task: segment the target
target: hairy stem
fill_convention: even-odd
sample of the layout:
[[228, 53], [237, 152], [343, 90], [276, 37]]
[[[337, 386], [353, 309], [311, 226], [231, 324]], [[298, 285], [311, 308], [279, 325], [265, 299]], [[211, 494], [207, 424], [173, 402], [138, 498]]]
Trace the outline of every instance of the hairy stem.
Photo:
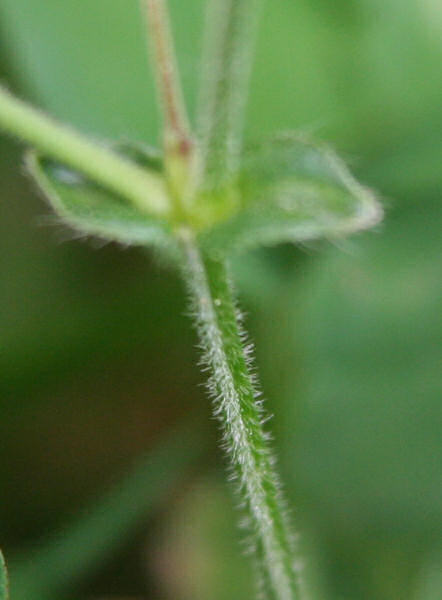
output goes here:
[[185, 277], [190, 291], [193, 309], [204, 354], [204, 360], [210, 371], [209, 390], [214, 403], [214, 412], [221, 425], [224, 445], [236, 480], [251, 534], [252, 544], [262, 582], [262, 588], [272, 600], [300, 600], [301, 593], [294, 539], [291, 533], [278, 479], [274, 467], [274, 460], [269, 448], [268, 439], [262, 425], [264, 417], [262, 408], [257, 396], [254, 378], [250, 372], [250, 360], [247, 347], [243, 347], [243, 338], [229, 280], [224, 262], [202, 256], [190, 232], [186, 231], [181, 234], [183, 250], [186, 258]]
[[170, 208], [165, 186], [162, 180], [157, 174], [141, 168], [106, 148], [92, 141], [73, 130], [59, 123], [12, 95], [0, 86], [0, 130], [16, 137], [40, 151], [46, 156], [78, 171], [96, 183], [125, 198], [143, 211], [163, 217], [169, 214]]
[[243, 125], [243, 115], [246, 102], [252, 58], [252, 51], [261, 0], [210, 0], [207, 22], [199, 106], [199, 131], [201, 138], [201, 148], [200, 175], [202, 187], [217, 187], [229, 180], [237, 169], [241, 150], [241, 141]]
[[155, 71], [164, 123], [164, 141], [166, 154], [170, 152], [187, 156], [191, 150], [192, 144], [187, 116], [181, 88], [170, 25], [167, 7], [165, 0], [141, 0], [144, 7], [149, 27], [152, 62]]

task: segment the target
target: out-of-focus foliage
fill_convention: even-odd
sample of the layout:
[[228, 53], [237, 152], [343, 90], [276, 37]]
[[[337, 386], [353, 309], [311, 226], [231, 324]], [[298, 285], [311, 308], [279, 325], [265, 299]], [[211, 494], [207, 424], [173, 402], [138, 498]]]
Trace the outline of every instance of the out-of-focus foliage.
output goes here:
[[[385, 197], [386, 219], [376, 233], [366, 233], [337, 248], [325, 244], [255, 253], [234, 264], [271, 411], [283, 470], [308, 551], [308, 570], [318, 583], [318, 599], [432, 600], [442, 593], [438, 573], [442, 527], [441, 468], [442, 328], [441, 247], [442, 157], [442, 8], [429, 0], [303, 0], [293, 3], [276, 0], [267, 3], [259, 37], [247, 129], [249, 139], [261, 138], [275, 130], [300, 129], [326, 138], [350, 157], [358, 177]], [[1, 394], [0, 403], [1, 477], [0, 543], [9, 554], [23, 552], [106, 486], [110, 478], [190, 410], [209, 415], [191, 350], [194, 338], [184, 314], [185, 297], [173, 274], [152, 264], [142, 252], [58, 242], [61, 230], [40, 217], [49, 213], [19, 172], [17, 150], [2, 140], [0, 148], [2, 188], [10, 191], [0, 201], [1, 277]], [[0, 37], [5, 80], [24, 95], [94, 135], [155, 142], [157, 117], [136, 0], [99, 0], [87, 3], [70, 0], [1, 0]], [[88, 575], [74, 597], [140, 593], [144, 586], [148, 599], [182, 597], [225, 599], [227, 580], [240, 580], [233, 530], [218, 488], [209, 481], [196, 501], [169, 498], [167, 508], [150, 519], [136, 540], [108, 562], [108, 568]], [[193, 108], [204, 1], [171, 2], [186, 93]], [[204, 573], [205, 578], [192, 588], [172, 569], [185, 563], [185, 572]], [[149, 559], [140, 558], [143, 543]]]
[[[6, 0], [1, 5], [2, 38], [7, 50], [12, 53], [10, 60], [22, 85], [55, 115], [100, 136], [137, 139], [152, 142], [159, 130], [153, 77], [146, 76], [149, 67], [144, 36], [144, 23], [141, 19], [138, 0], [98, 0], [85, 5], [74, 0], [66, 0], [62, 3], [52, 0], [42, 3], [35, 0], [17, 2]], [[197, 40], [202, 28], [204, 0], [193, 0], [185, 5], [175, 0], [172, 4], [173, 13], [176, 17], [176, 30], [180, 66], [183, 70], [186, 93], [193, 98], [196, 85], [199, 44]]]
[[38, 549], [30, 556], [26, 555], [12, 567], [13, 594], [16, 599], [27, 598], [41, 599], [54, 598], [71, 590], [84, 576], [104, 563], [136, 530], [145, 517], [158, 506], [186, 476], [192, 462], [201, 455], [206, 444], [199, 430], [187, 423], [185, 427], [175, 429], [145, 457], [140, 458], [127, 475], [113, 486], [98, 502], [81, 511], [71, 524], [46, 540], [42, 549]]

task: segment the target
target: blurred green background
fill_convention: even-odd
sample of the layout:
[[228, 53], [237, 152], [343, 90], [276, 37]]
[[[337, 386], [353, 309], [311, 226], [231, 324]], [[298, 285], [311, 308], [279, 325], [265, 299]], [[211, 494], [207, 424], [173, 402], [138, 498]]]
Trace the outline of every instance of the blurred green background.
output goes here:
[[[299, 531], [314, 600], [436, 600], [442, 597], [442, 240], [442, 6], [435, 0], [274, 0], [267, 2], [259, 36], [247, 124], [247, 137], [254, 140], [277, 130], [303, 130], [330, 141], [349, 162], [358, 177], [382, 195], [387, 214], [381, 227], [339, 244], [315, 243], [299, 249], [289, 246], [242, 256], [233, 267], [256, 354], [287, 491]], [[216, 440], [217, 432], [195, 363], [198, 356], [182, 287], [176, 275], [143, 251], [78, 241], [56, 221], [23, 172], [19, 145], [0, 138], [1, 311], [0, 316], [0, 545], [10, 560], [14, 600], [102, 598], [145, 598], [149, 600], [246, 600], [252, 596], [247, 560], [240, 555], [234, 512]], [[157, 143], [158, 118], [137, 0], [0, 0], [0, 73], [2, 82], [23, 96], [96, 137]], [[204, 0], [172, 0], [171, 6], [187, 100], [194, 110]]]

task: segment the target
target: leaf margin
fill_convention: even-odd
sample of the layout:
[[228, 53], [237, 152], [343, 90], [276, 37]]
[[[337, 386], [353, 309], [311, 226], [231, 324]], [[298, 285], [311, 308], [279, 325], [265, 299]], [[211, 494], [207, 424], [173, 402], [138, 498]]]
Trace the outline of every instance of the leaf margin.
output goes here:
[[[334, 185], [337, 191], [339, 187], [348, 197], [354, 200], [353, 213], [343, 218], [339, 217], [321, 221], [320, 217], [313, 214], [305, 222], [287, 219], [287, 223], [283, 222], [284, 211], [277, 207], [275, 199], [270, 199], [262, 193], [260, 198], [250, 200], [247, 196], [251, 194], [250, 186], [243, 180], [247, 178], [247, 167], [243, 167], [239, 182], [240, 194], [243, 198], [242, 207], [233, 213], [225, 220], [215, 224], [209, 229], [200, 232], [199, 238], [202, 245], [208, 252], [219, 256], [223, 256], [253, 249], [260, 246], [272, 246], [281, 243], [291, 243], [300, 244], [321, 238], [333, 241], [340, 239], [350, 234], [360, 232], [373, 227], [381, 221], [384, 213], [379, 197], [375, 192], [358, 182], [342, 159], [327, 144], [313, 140], [302, 134], [288, 132], [271, 136], [255, 145], [249, 153], [259, 150], [264, 146], [283, 141], [303, 145], [308, 149], [317, 152], [335, 178]], [[298, 176], [297, 183], [313, 183], [315, 178], [302, 180]], [[276, 190], [275, 181], [270, 181], [267, 192]], [[275, 218], [276, 226], [266, 221], [265, 216]], [[323, 183], [318, 179], [316, 184], [319, 188]]]
[[[34, 149], [26, 151], [24, 160], [26, 171], [62, 223], [82, 236], [97, 238], [104, 241], [118, 243], [126, 247], [130, 246], [157, 247], [166, 249], [174, 245], [171, 225], [167, 220], [151, 216], [135, 207], [131, 203], [78, 174], [84, 185], [90, 185], [92, 190], [110, 198], [112, 202], [121, 201], [121, 207], [128, 217], [136, 224], [136, 217], [139, 216], [138, 229], [134, 227], [131, 234], [127, 228], [124, 234], [124, 226], [118, 226], [117, 220], [104, 226], [89, 218], [77, 216], [67, 209], [64, 201], [43, 165], [43, 161], [47, 161], [54, 165], [71, 173], [77, 175], [77, 172], [55, 161], [50, 160], [42, 153]], [[134, 152], [138, 152], [139, 148], [134, 145]]]

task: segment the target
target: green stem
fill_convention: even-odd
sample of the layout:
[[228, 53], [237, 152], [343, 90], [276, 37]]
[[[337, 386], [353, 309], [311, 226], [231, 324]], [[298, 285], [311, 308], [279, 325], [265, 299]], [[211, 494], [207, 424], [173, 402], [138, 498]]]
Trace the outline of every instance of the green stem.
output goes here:
[[256, 25], [260, 8], [261, 0], [211, 0], [207, 20], [202, 77], [200, 86], [199, 119], [199, 131], [201, 138], [200, 176], [202, 187], [220, 187], [232, 177], [237, 169], [241, 152], [241, 144], [244, 108], [246, 103]]
[[0, 600], [8, 600], [9, 596], [9, 591], [8, 576], [6, 566], [2, 552], [0, 551]]
[[165, 184], [159, 175], [141, 168], [113, 152], [59, 123], [12, 95], [0, 86], [0, 130], [17, 137], [31, 146], [36, 148], [49, 158], [56, 160], [78, 171], [98, 184], [123, 197], [144, 211], [165, 218], [170, 210]]
[[299, 600], [301, 596], [301, 585], [298, 572], [294, 541], [281, 493], [279, 480], [274, 469], [274, 460], [268, 445], [268, 436], [263, 429], [263, 411], [257, 395], [247, 350], [242, 344], [244, 336], [240, 326], [225, 263], [201, 254], [190, 232], [185, 231], [180, 234], [186, 259], [185, 276], [190, 292], [193, 309], [204, 354], [204, 360], [211, 373], [208, 387], [214, 402], [214, 412], [221, 424], [224, 444], [245, 510], [248, 523], [252, 536], [253, 548], [264, 589], [272, 600]]

